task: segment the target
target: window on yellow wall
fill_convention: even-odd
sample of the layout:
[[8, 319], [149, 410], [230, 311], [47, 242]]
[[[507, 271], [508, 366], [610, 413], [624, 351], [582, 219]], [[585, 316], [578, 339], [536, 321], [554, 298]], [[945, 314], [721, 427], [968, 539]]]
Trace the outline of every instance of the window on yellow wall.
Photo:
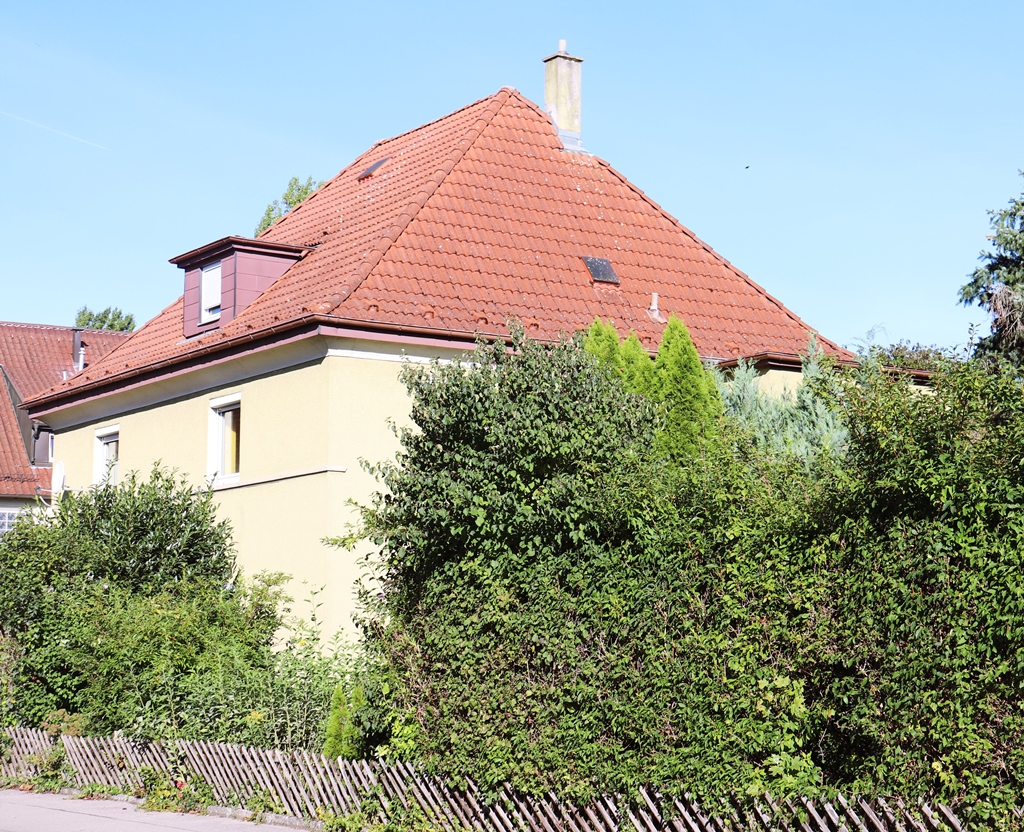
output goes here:
[[118, 484], [119, 468], [119, 425], [113, 425], [98, 429], [95, 433], [94, 465], [93, 478], [94, 484], [109, 484], [114, 485]]
[[230, 484], [237, 481], [240, 474], [241, 454], [241, 394], [233, 394], [210, 400], [210, 411], [207, 473], [209, 481], [215, 484]]
[[241, 409], [239, 405], [220, 410], [220, 415], [222, 422], [222, 461], [221, 472], [225, 475], [238, 475], [240, 468], [240, 417]]

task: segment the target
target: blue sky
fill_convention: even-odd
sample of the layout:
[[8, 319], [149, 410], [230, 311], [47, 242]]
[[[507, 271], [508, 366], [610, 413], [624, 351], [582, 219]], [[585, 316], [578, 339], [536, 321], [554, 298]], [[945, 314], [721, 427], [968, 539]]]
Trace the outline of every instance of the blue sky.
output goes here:
[[0, 228], [0, 319], [70, 324], [78, 307], [116, 305], [146, 321], [181, 294], [181, 276], [167, 259], [228, 234], [250, 235], [266, 207], [295, 175], [329, 178], [376, 140], [408, 130], [509, 85], [543, 104], [543, 59], [563, 37], [583, 62], [583, 143], [810, 324], [838, 342], [853, 346], [875, 328], [879, 342], [904, 339], [948, 346], [965, 343], [971, 321], [988, 326], [984, 311], [957, 306], [957, 291], [987, 243], [988, 209], [1001, 207], [1024, 188], [1024, 111], [1017, 105], [1024, 4], [917, 2], [804, 2], [426, 3], [262, 2], [36, 2], [1, 5], [0, 182], [8, 212]]

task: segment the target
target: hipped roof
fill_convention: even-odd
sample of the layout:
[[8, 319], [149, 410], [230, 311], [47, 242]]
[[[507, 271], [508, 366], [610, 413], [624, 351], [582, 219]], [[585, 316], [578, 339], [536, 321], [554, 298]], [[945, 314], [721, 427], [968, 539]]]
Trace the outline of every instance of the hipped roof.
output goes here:
[[[109, 355], [78, 377], [31, 403], [58, 407], [61, 398], [189, 361], [300, 327], [332, 322], [358, 328], [462, 338], [508, 336], [508, 320], [519, 319], [531, 337], [551, 340], [586, 327], [597, 317], [611, 321], [623, 335], [634, 330], [649, 349], [656, 348], [670, 313], [685, 322], [702, 358], [721, 361], [769, 353], [799, 361], [813, 330], [597, 156], [564, 151], [550, 117], [512, 88], [507, 89], [402, 135], [377, 143], [260, 236], [261, 240], [313, 248], [247, 308], [218, 330], [184, 340], [181, 297]], [[596, 283], [582, 257], [607, 258], [619, 279], [619, 284]], [[819, 334], [817, 341], [826, 351], [847, 359], [850, 354]], [[661, 315], [649, 314], [655, 292]], [[384, 160], [369, 176], [361, 175]]]
[[[16, 397], [25, 400], [43, 393], [74, 373], [74, 328], [35, 324], [0, 322], [0, 409], [0, 496], [26, 498], [35, 497], [37, 485], [43, 493], [50, 490], [50, 468], [31, 466], [8, 383], [14, 387]], [[126, 333], [83, 329], [82, 336], [87, 362], [95, 363], [128, 338]]]

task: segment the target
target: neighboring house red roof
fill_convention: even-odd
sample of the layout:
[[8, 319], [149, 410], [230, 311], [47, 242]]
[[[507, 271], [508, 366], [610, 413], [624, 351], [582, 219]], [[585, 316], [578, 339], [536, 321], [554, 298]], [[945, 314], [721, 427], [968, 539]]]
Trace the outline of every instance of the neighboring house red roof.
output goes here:
[[[807, 348], [811, 328], [657, 205], [603, 160], [591, 155], [564, 151], [549, 116], [514, 90], [506, 88], [452, 114], [374, 146], [260, 236], [267, 241], [315, 247], [223, 328], [189, 339], [183, 338], [183, 302], [179, 298], [101, 362], [31, 404], [55, 404], [66, 394], [80, 394], [223, 350], [239, 349], [297, 327], [332, 323], [351, 327], [471, 339], [477, 334], [505, 337], [509, 318], [519, 318], [532, 338], [549, 339], [587, 327], [597, 317], [611, 320], [623, 334], [633, 329], [650, 349], [656, 348], [669, 313], [683, 319], [701, 356], [718, 361], [768, 353], [797, 358]], [[608, 259], [620, 280], [618, 284], [595, 283], [582, 260], [584, 256]], [[851, 355], [820, 335], [817, 343], [843, 359]], [[661, 316], [651, 316], [652, 293], [658, 293]], [[371, 166], [386, 159], [370, 176], [360, 177]]]
[[[37, 485], [43, 493], [50, 491], [50, 468], [31, 465], [16, 409], [19, 402], [38, 395], [74, 374], [74, 328], [0, 321], [0, 496], [26, 498], [35, 497]], [[87, 369], [127, 339], [127, 333], [91, 330], [83, 330], [82, 335]], [[10, 387], [14, 388], [14, 399]]]
[[41, 475], [43, 470], [31, 466], [15, 411], [6, 383], [0, 378], [0, 497], [30, 498], [36, 495], [36, 486], [50, 490], [49, 471], [46, 469], [45, 484]]

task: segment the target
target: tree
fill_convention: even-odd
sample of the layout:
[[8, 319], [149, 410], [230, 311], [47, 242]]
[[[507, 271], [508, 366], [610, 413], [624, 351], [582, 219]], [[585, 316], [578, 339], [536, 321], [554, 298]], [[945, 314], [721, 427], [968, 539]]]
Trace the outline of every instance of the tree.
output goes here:
[[649, 355], [634, 332], [621, 344], [615, 327], [598, 319], [593, 322], [584, 339], [585, 349], [592, 354], [620, 380], [628, 391], [642, 395], [664, 407], [666, 423], [659, 437], [659, 444], [669, 456], [677, 459], [697, 453], [707, 440], [718, 433], [718, 421], [722, 414], [721, 400], [714, 380], [702, 364], [685, 325], [673, 315], [665, 328], [655, 361], [651, 362]]
[[[794, 392], [782, 391], [769, 396], [759, 389], [760, 376], [754, 366], [742, 360], [729, 375], [715, 369], [713, 373], [723, 404], [725, 415], [740, 432], [732, 434], [734, 441], [750, 441], [762, 452], [773, 456], [790, 455], [802, 460], [809, 470], [819, 470], [819, 463], [833, 463], [842, 457], [848, 443], [848, 432], [836, 410], [822, 394], [831, 366], [814, 343], [802, 361], [802, 380]], [[827, 466], [820, 469], [822, 474], [829, 470]]]
[[661, 438], [665, 450], [674, 458], [696, 454], [707, 440], [717, 434], [719, 419], [722, 413], [721, 400], [713, 380], [702, 364], [685, 325], [673, 315], [666, 326], [654, 365], [654, 398], [666, 406], [666, 426]]
[[269, 204], [261, 220], [254, 232], [254, 236], [258, 236], [265, 230], [288, 213], [325, 183], [321, 182], [314, 182], [313, 177], [308, 177], [305, 183], [301, 183], [298, 177], [292, 177], [289, 182], [286, 190], [280, 200], [275, 200]]
[[135, 326], [134, 315], [126, 314], [116, 307], [107, 307], [100, 312], [94, 312], [84, 305], [77, 312], [74, 326], [86, 329], [122, 331], [132, 331]]
[[993, 251], [982, 251], [979, 256], [983, 263], [977, 267], [959, 293], [961, 304], [978, 304], [992, 315], [991, 333], [979, 340], [977, 347], [980, 353], [999, 353], [1019, 364], [1024, 363], [1024, 193], [1019, 197], [1011, 200], [1005, 209], [988, 212], [993, 233], [988, 238], [992, 244]]

